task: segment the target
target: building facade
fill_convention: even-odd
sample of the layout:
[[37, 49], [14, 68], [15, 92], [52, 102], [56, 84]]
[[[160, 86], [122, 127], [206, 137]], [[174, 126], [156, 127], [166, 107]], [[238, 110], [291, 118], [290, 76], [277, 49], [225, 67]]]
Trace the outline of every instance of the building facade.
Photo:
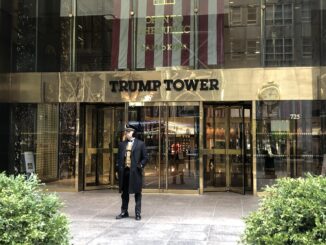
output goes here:
[[117, 187], [115, 164], [118, 143], [123, 137], [124, 124], [128, 123], [137, 128], [137, 136], [147, 144], [149, 161], [144, 173], [144, 190], [150, 192], [200, 193], [211, 191], [228, 191], [257, 194], [281, 177], [301, 177], [308, 173], [319, 175], [326, 172], [326, 68], [326, 29], [325, 4], [323, 0], [101, 0], [95, 1], [83, 0], [0, 0], [0, 153], [1, 157], [0, 170], [12, 174], [35, 172], [49, 188], [77, 191]]

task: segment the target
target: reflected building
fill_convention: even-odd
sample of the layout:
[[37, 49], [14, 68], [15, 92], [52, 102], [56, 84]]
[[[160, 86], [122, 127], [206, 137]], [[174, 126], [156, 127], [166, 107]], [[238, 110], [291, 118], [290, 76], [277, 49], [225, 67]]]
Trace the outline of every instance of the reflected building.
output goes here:
[[302, 177], [309, 173], [317, 175], [326, 173], [325, 127], [325, 92], [326, 87], [325, 64], [326, 31], [325, 26], [325, 3], [321, 0], [137, 0], [130, 1], [104, 0], [97, 1], [79, 0], [36, 1], [3, 0], [0, 4], [0, 131], [0, 170], [11, 174], [35, 172], [50, 189], [80, 191], [106, 188], [117, 189], [117, 181], [115, 165], [118, 144], [123, 138], [123, 127], [127, 123], [137, 128], [137, 136], [147, 144], [149, 161], [144, 173], [144, 192], [201, 193], [215, 191], [228, 191], [258, 194], [268, 185], [283, 177]]

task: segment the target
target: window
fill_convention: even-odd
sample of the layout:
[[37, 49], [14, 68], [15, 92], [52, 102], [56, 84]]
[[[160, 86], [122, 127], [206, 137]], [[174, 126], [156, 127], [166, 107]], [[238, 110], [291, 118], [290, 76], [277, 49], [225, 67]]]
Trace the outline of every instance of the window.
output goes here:
[[303, 4], [302, 2], [301, 9], [302, 22], [311, 22], [311, 8], [309, 3], [308, 2], [304, 2]]
[[257, 22], [257, 7], [255, 6], [248, 6], [248, 10], [247, 21], [248, 24], [256, 24]]
[[266, 6], [266, 10], [265, 19], [266, 25], [281, 25], [292, 24], [293, 20], [293, 8], [292, 4], [270, 4]]
[[293, 61], [293, 39], [289, 38], [274, 38], [272, 39], [267, 39], [266, 41], [265, 60], [265, 64], [268, 66], [285, 66], [292, 65]]
[[302, 56], [306, 58], [311, 58], [312, 56], [312, 45], [311, 38], [304, 37], [302, 40]]
[[241, 18], [241, 7], [231, 7], [230, 10], [230, 19], [231, 17], [230, 23], [233, 25], [238, 25], [242, 23]]
[[254, 56], [260, 53], [260, 52], [259, 48], [260, 50], [259, 41], [257, 40], [247, 40], [247, 48], [246, 52], [247, 56]]
[[241, 58], [241, 56], [243, 53], [241, 40], [232, 40], [231, 43], [231, 59], [237, 59]]
[[326, 126], [323, 116], [325, 116], [325, 101], [279, 101], [272, 106], [269, 105], [265, 102], [260, 101], [256, 103], [257, 121], [256, 131], [257, 161], [257, 189], [260, 190], [267, 184], [271, 185], [276, 178], [287, 177], [302, 177], [309, 172], [314, 175], [320, 175], [322, 172], [322, 167], [324, 159], [325, 147], [325, 138], [324, 133]]

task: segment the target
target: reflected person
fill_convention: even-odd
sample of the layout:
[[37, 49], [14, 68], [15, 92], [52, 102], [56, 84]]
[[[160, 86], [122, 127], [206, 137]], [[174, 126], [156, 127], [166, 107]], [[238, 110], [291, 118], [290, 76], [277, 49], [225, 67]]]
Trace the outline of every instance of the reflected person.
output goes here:
[[142, 194], [143, 168], [145, 167], [147, 160], [147, 154], [146, 147], [144, 142], [134, 137], [135, 129], [130, 126], [126, 126], [125, 131], [125, 140], [119, 143], [118, 155], [117, 160], [117, 164], [119, 180], [119, 192], [123, 194], [121, 194], [122, 202], [121, 209], [121, 213], [115, 217], [116, 219], [120, 219], [129, 217], [128, 209], [129, 199], [129, 194], [135, 194], [135, 220], [141, 220], [141, 202]]

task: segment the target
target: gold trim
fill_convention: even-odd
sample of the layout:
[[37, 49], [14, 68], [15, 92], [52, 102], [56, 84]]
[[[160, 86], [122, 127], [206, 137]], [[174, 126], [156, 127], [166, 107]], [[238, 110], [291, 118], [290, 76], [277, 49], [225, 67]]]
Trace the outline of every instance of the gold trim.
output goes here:
[[256, 156], [257, 152], [256, 145], [256, 101], [252, 101], [252, 107], [251, 112], [252, 116], [251, 123], [251, 127], [252, 143], [251, 141], [252, 147], [252, 169], [253, 187], [252, 185], [253, 191], [253, 195], [257, 195], [257, 161]]
[[[31, 102], [40, 103], [49, 102], [53, 103], [58, 102], [84, 102], [95, 103], [104, 102], [108, 103], [121, 102], [145, 103], [150, 102], [163, 102], [170, 101], [174, 102], [197, 101], [212, 101], [216, 102], [221, 101], [249, 101], [260, 100], [259, 96], [259, 92], [266, 83], [266, 78], [270, 81], [274, 81], [280, 93], [281, 100], [306, 100], [323, 99], [325, 87], [323, 80], [318, 80], [322, 70], [318, 67], [281, 67], [276, 68], [247, 68], [231, 69], [179, 70], [166, 69], [158, 71], [118, 71], [96, 72], [73, 72], [51, 73], [7, 73], [3, 75], [5, 85], [0, 87], [0, 99], [1, 102]], [[198, 89], [194, 91], [181, 90], [183, 91], [167, 90], [165, 86], [161, 86], [158, 90], [152, 91], [118, 92], [112, 92], [109, 81], [114, 80], [158, 80], [160, 81], [171, 78], [184, 80], [189, 79], [208, 79], [210, 78], [219, 80], [219, 90], [211, 91], [206, 91]], [[84, 85], [83, 81], [91, 81]], [[275, 95], [271, 98], [278, 98]], [[74, 91], [78, 87], [78, 91]], [[9, 98], [7, 94], [11, 95]]]
[[228, 191], [228, 188], [224, 187], [206, 187], [205, 189], [204, 187], [204, 192], [224, 192]]
[[200, 126], [199, 133], [199, 151], [198, 155], [199, 167], [199, 193], [202, 194], [203, 194], [204, 190], [204, 176], [203, 157], [203, 151], [200, 149], [203, 149], [203, 138], [204, 126], [203, 128], [204, 120], [204, 111], [203, 102], [200, 102], [199, 113], [199, 128]]
[[143, 193], [160, 194], [165, 194], [163, 193], [170, 194], [201, 194], [199, 190], [200, 189], [194, 190], [183, 190], [167, 189], [143, 189], [142, 191]]

